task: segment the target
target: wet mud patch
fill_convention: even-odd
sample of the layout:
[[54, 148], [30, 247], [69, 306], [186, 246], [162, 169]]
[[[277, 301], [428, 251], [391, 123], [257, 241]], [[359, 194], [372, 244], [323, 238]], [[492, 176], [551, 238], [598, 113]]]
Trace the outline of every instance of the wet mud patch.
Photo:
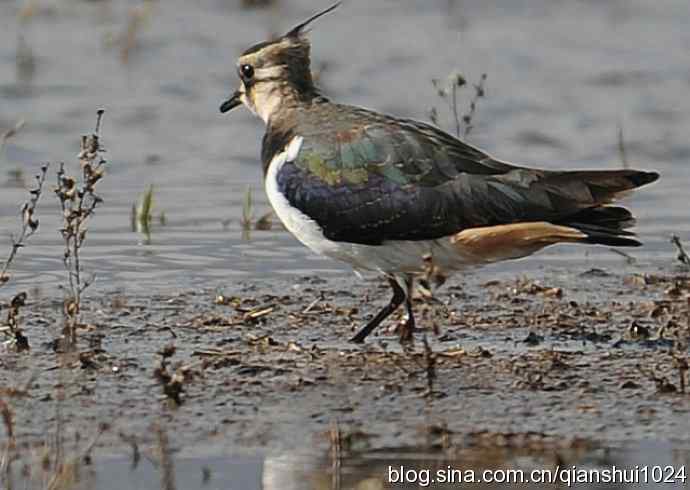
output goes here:
[[346, 341], [389, 297], [384, 282], [303, 277], [275, 284], [239, 284], [220, 290], [205, 290], [131, 297], [116, 292], [85, 302], [76, 351], [67, 351], [56, 340], [62, 327], [62, 302], [47, 297], [27, 302], [19, 319], [31, 350], [15, 353], [8, 342], [0, 367], [1, 395], [11, 413], [12, 438], [25, 448], [41, 446], [57, 426], [84, 441], [99, 433], [96, 448], [155, 443], [155, 424], [167, 425], [176, 445], [248, 450], [313, 444], [315, 434], [330, 433], [335, 422], [343, 433], [366, 433], [369, 447], [416, 445], [429, 426], [441, 426], [451, 434], [504, 433], [537, 433], [559, 438], [607, 441], [687, 438], [690, 401], [686, 388], [689, 323], [690, 278], [683, 274], [561, 274], [535, 279], [482, 280], [473, 276], [415, 300], [419, 328], [414, 344], [402, 347], [393, 329], [403, 320], [402, 313], [360, 347]]

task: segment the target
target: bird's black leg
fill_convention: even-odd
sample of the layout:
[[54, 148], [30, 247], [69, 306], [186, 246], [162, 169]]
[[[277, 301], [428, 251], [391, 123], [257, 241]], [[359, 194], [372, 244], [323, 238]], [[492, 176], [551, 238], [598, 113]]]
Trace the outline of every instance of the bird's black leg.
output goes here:
[[400, 343], [413, 342], [413, 334], [415, 330], [415, 322], [412, 303], [412, 299], [414, 287], [414, 278], [411, 276], [407, 276], [406, 279], [407, 292], [405, 301], [405, 305], [407, 314], [407, 318], [404, 324], [400, 326], [399, 335], [399, 339]]
[[370, 321], [350, 339], [351, 342], [356, 343], [362, 343], [365, 339], [378, 325], [398, 308], [406, 299], [406, 293], [394, 278], [389, 278], [389, 283], [393, 289], [393, 296], [388, 304]]

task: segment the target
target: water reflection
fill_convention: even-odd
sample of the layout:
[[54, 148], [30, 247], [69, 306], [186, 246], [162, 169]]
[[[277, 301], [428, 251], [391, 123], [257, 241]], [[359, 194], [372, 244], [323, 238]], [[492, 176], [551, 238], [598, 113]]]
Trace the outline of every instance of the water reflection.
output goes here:
[[[520, 483], [521, 488], [637, 489], [658, 488], [653, 478], [664, 477], [664, 488], [686, 488], [680, 478], [690, 462], [690, 451], [687, 447], [652, 441], [603, 448], [584, 442], [553, 444], [527, 434], [520, 445], [474, 445], [458, 447], [410, 447], [352, 451], [335, 458], [331, 449], [320, 453], [293, 452], [263, 457], [243, 455], [205, 458], [176, 455], [172, 462], [176, 489], [263, 490], [379, 490], [390, 489], [409, 490], [423, 488], [446, 489], [468, 487], [493, 489], [516, 488], [516, 484], [477, 482], [483, 477], [497, 480], [523, 478], [546, 478], [560, 467], [560, 481], [555, 483]], [[94, 465], [75, 469], [75, 479], [64, 489], [117, 490], [151, 490], [161, 488], [161, 466], [152, 452], [136, 466], [124, 459], [95, 460]], [[605, 470], [612, 472], [615, 464], [619, 477], [631, 483], [576, 483], [585, 471], [604, 480]], [[18, 478], [16, 488], [32, 488], [28, 483]]]
[[[354, 452], [337, 460], [326, 458], [310, 460], [294, 455], [268, 458], [263, 462], [262, 490], [361, 490], [398, 489], [479, 487], [492, 489], [516, 487], [509, 482], [501, 483], [506, 478], [547, 479], [559, 469], [559, 483], [526, 482], [520, 485], [529, 488], [565, 488], [583, 478], [584, 471], [600, 477], [600, 483], [578, 483], [572, 487], [586, 489], [611, 488], [657, 488], [651, 478], [663, 476], [669, 488], [684, 488], [681, 471], [690, 461], [690, 452], [665, 443], [646, 442], [642, 444], [618, 448], [599, 448], [582, 443], [559, 447], [542, 446], [537, 438], [525, 447], [497, 446], [479, 446], [441, 449], [415, 448], [399, 448]], [[613, 471], [614, 465], [620, 472], [616, 473], [623, 483], [615, 485], [605, 483], [606, 471]], [[497, 480], [495, 483], [481, 482], [481, 478]], [[645, 470], [649, 478], [649, 484], [644, 484]]]

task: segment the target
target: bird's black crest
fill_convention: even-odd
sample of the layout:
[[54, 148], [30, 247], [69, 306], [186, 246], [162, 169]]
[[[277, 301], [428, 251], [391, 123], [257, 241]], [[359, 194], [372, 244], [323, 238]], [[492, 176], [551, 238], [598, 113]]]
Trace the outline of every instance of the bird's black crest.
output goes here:
[[310, 24], [317, 19], [329, 13], [337, 8], [341, 5], [340, 1], [326, 9], [314, 15], [305, 21], [295, 27], [288, 32], [284, 37], [298, 37], [303, 34], [303, 30]]

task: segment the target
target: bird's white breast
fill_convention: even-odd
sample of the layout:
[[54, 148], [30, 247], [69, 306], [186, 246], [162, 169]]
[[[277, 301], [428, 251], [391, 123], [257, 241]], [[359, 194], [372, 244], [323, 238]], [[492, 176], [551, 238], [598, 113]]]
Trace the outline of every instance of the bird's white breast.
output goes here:
[[280, 191], [278, 187], [277, 176], [284, 164], [296, 160], [304, 139], [300, 136], [296, 136], [290, 141], [285, 150], [273, 157], [269, 165], [265, 181], [265, 188], [269, 201], [277, 215], [287, 229], [304, 244], [318, 253], [329, 255], [337, 252], [337, 243], [326, 239], [321, 228], [315, 221], [295, 207], [291, 205], [287, 199]]

